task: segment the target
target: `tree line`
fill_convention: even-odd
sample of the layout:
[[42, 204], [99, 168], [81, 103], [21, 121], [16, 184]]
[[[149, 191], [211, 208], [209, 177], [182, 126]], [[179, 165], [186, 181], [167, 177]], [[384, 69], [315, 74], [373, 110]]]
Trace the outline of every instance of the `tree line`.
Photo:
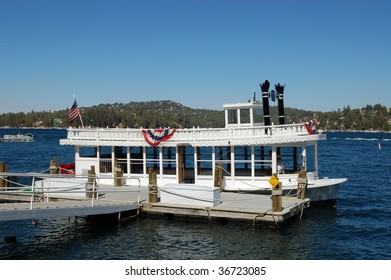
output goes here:
[[[165, 127], [180, 128], [203, 127], [224, 127], [224, 112], [220, 110], [194, 109], [187, 107], [175, 102], [167, 100], [161, 101], [137, 102], [106, 104], [102, 104], [90, 107], [82, 107], [80, 108], [84, 126], [95, 127], [109, 127], [152, 128]], [[348, 106], [335, 111], [327, 112], [310, 111], [292, 108], [285, 108], [286, 123], [297, 123], [316, 119], [318, 123], [318, 129], [343, 131], [346, 130], [368, 130], [391, 131], [391, 118], [390, 109], [380, 104], [373, 105], [368, 105], [360, 109], [352, 109]], [[68, 109], [57, 111], [42, 111], [38, 112], [32, 111], [28, 113], [4, 113], [0, 115], [0, 127], [56, 127], [65, 128], [71, 125], [78, 126], [81, 124], [79, 118], [72, 123], [68, 122], [68, 117], [69, 107]], [[278, 111], [277, 107], [270, 107], [272, 123], [278, 124]]]

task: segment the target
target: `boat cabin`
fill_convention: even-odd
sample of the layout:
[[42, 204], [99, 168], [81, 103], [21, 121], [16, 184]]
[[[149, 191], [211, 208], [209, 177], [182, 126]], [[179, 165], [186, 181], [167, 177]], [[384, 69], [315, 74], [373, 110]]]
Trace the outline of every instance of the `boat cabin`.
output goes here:
[[262, 101], [250, 100], [250, 102], [224, 105], [225, 121], [225, 128], [201, 128], [197, 127], [180, 129], [164, 128], [155, 129], [141, 128], [68, 128], [67, 139], [60, 139], [60, 145], [75, 145], [75, 170], [77, 175], [85, 174], [90, 167], [94, 166], [98, 176], [109, 175], [113, 176], [116, 169], [120, 169], [127, 184], [132, 184], [131, 180], [137, 179], [144, 185], [148, 185], [148, 177], [151, 167], [157, 175], [157, 185], [188, 183], [213, 186], [216, 166], [222, 166], [225, 190], [236, 189], [251, 190], [270, 186], [267, 181], [273, 173], [280, 173], [278, 177], [292, 180], [290, 174], [297, 173], [303, 164], [314, 178], [318, 177], [317, 154], [317, 141], [325, 139], [324, 134], [309, 134], [304, 124], [275, 125], [263, 126], [263, 118]]

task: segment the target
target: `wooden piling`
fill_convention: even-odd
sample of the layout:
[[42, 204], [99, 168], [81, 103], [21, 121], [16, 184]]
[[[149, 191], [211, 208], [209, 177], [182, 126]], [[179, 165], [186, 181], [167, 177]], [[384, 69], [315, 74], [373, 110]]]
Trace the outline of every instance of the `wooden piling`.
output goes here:
[[219, 165], [215, 167], [214, 185], [214, 187], [220, 187], [220, 191], [223, 192], [224, 187], [223, 186], [223, 170], [222, 163], [219, 163]]
[[[4, 179], [0, 178], [0, 191], [5, 191], [6, 189], [6, 181]], [[6, 166], [4, 162], [0, 161], [0, 172], [5, 172], [6, 168]]]
[[56, 157], [54, 157], [54, 159], [50, 161], [50, 166], [49, 173], [52, 174], [58, 174], [58, 169], [57, 162], [58, 158]]
[[88, 173], [87, 190], [87, 197], [90, 198], [96, 198], [96, 189], [97, 187], [95, 183], [95, 191], [93, 192], [95, 180], [96, 175], [95, 171], [95, 167], [93, 164], [90, 169], [89, 171], [88, 169]]
[[281, 212], [282, 210], [282, 184], [280, 181], [276, 187], [272, 189], [272, 211], [275, 212]]
[[116, 187], [123, 186], [123, 172], [118, 163], [118, 159], [116, 158], [114, 158], [114, 186]]
[[304, 166], [302, 166], [301, 170], [298, 175], [297, 181], [298, 185], [297, 192], [297, 198], [301, 199], [305, 199], [306, 198], [307, 186], [308, 184], [307, 173]]
[[154, 203], [158, 202], [158, 198], [157, 196], [158, 192], [157, 187], [157, 174], [153, 172], [153, 168], [149, 168], [148, 170], [149, 178], [149, 201], [150, 203]]

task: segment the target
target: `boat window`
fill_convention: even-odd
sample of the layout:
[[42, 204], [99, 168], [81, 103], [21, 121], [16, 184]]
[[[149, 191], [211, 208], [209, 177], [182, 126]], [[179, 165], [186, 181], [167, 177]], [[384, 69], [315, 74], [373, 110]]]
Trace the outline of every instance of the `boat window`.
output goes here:
[[112, 155], [112, 147], [104, 146], [100, 147], [99, 146], [100, 154], [100, 158], [110, 158], [112, 157], [111, 153]]
[[157, 147], [152, 147], [150, 146], [146, 148], [146, 163], [147, 169], [152, 168], [153, 168], [153, 172], [157, 173], [155, 174], [160, 174], [159, 159], [159, 148]]
[[316, 171], [314, 157], [314, 146], [312, 145], [306, 147], [306, 155], [307, 171], [310, 172]]
[[89, 157], [89, 158], [93, 157], [97, 157], [97, 151], [96, 147], [79, 147], [79, 156], [82, 157]]
[[201, 147], [197, 148], [197, 174], [200, 175], [212, 175], [212, 147]]
[[100, 172], [103, 173], [108, 173], [112, 172], [112, 152], [111, 154], [112, 149], [111, 147], [105, 146], [103, 147], [99, 147], [100, 156]]
[[223, 175], [226, 176], [230, 176], [231, 168], [231, 146], [222, 146], [220, 147], [216, 147], [215, 149], [216, 161], [216, 165], [218, 165], [221, 163], [223, 167]]
[[237, 124], [238, 122], [237, 114], [237, 110], [236, 109], [234, 110], [228, 110], [228, 124]]
[[118, 146], [114, 147], [114, 149], [115, 157], [119, 159], [126, 159], [127, 152], [127, 148], [125, 147], [121, 147]]
[[272, 162], [272, 148], [269, 146], [255, 146], [254, 149], [254, 153], [255, 175], [259, 176], [260, 175], [270, 174], [271, 176]]
[[241, 109], [240, 112], [240, 123], [250, 123], [250, 109]]
[[259, 124], [263, 123], [263, 110], [259, 108], [257, 108], [252, 111], [254, 111], [253, 113], [254, 115], [253, 114], [254, 123], [259, 123]]
[[162, 148], [163, 158], [163, 173], [166, 174], [176, 174], [176, 151], [175, 147], [164, 147]]
[[130, 147], [130, 172], [133, 174], [143, 174], [143, 151], [141, 147]]
[[234, 157], [235, 165], [235, 175], [240, 176], [250, 176], [251, 174], [251, 153], [252, 151], [251, 146], [236, 146], [238, 147], [234, 147], [235, 151], [235, 159]]

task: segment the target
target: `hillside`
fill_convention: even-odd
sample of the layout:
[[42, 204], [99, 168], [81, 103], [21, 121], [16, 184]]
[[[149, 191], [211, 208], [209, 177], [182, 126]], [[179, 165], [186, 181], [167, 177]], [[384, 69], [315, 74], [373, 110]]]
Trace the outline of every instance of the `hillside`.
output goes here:
[[[159, 101], [137, 102], [106, 104], [101, 104], [90, 107], [80, 107], [83, 120], [85, 126], [98, 127], [141, 127], [148, 128], [167, 127], [186, 128], [195, 126], [206, 127], [224, 127], [224, 114], [222, 110], [193, 109], [173, 101], [167, 100]], [[351, 109], [349, 106], [332, 112], [321, 112], [309, 111], [292, 108], [285, 108], [286, 123], [301, 122], [316, 118], [318, 119], [319, 129], [336, 130], [374, 130], [391, 131], [391, 117], [389, 109], [379, 104], [373, 106], [369, 105], [360, 109]], [[68, 121], [68, 113], [69, 107], [65, 110], [50, 112], [8, 113], [0, 115], [0, 127], [67, 127], [70, 125]], [[271, 106], [271, 113], [272, 122], [278, 124], [278, 111], [276, 106]], [[80, 125], [78, 118], [73, 125]]]

